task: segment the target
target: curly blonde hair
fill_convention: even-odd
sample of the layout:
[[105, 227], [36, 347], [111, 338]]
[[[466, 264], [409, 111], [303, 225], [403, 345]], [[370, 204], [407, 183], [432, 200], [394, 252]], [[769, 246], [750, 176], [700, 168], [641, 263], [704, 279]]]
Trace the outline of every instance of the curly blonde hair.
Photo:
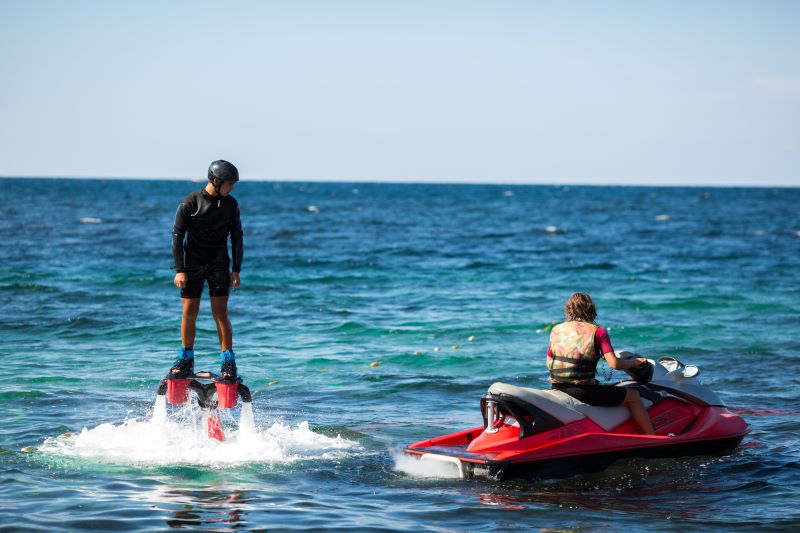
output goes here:
[[586, 293], [576, 292], [566, 302], [564, 310], [566, 319], [573, 321], [593, 322], [597, 315], [595, 306], [590, 296]]

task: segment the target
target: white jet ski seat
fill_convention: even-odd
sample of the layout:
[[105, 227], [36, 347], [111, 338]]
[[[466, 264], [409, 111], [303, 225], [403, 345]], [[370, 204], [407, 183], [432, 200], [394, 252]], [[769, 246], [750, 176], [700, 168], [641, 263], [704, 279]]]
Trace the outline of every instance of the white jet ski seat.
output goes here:
[[[584, 418], [588, 418], [599, 425], [606, 431], [610, 431], [631, 417], [630, 412], [626, 406], [608, 407], [599, 407], [586, 404], [561, 391], [555, 390], [543, 390], [520, 387], [498, 382], [492, 385], [487, 392], [491, 394], [504, 394], [516, 397], [543, 410], [561, 422], [567, 424]], [[649, 400], [642, 398], [645, 409], [649, 408], [653, 403]]]

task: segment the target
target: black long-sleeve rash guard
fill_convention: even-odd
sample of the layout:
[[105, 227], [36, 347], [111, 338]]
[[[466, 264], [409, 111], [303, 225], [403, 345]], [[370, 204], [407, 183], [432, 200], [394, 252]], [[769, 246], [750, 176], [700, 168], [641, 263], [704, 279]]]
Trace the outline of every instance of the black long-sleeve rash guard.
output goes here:
[[188, 268], [210, 265], [215, 269], [227, 269], [230, 261], [228, 256], [227, 239], [230, 234], [233, 259], [231, 271], [238, 273], [241, 269], [243, 254], [243, 236], [238, 203], [232, 196], [223, 197], [210, 195], [204, 189], [193, 192], [186, 196], [178, 208], [172, 233], [172, 247], [175, 272], [186, 272]]

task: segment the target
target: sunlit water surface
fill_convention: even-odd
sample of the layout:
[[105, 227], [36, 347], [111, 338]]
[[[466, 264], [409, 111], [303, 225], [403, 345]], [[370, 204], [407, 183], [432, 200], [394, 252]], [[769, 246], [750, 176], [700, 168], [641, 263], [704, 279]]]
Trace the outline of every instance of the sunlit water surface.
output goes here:
[[[223, 411], [226, 442], [209, 440], [199, 408], [156, 405], [155, 392], [179, 345], [180, 300], [171, 282], [170, 230], [178, 200], [201, 183], [51, 180], [2, 180], [7, 205], [1, 218], [0, 331], [6, 371], [0, 379], [0, 527], [49, 530], [258, 529], [307, 529], [441, 531], [563, 530], [656, 531], [800, 529], [800, 336], [800, 189], [742, 189], [242, 183], [235, 189], [243, 214], [246, 250], [241, 289], [231, 296], [231, 312], [240, 373], [253, 392], [252, 412]], [[410, 442], [480, 424], [479, 397], [494, 380], [546, 388], [543, 360], [550, 325], [561, 318], [564, 299], [576, 289], [591, 292], [615, 345], [655, 357], [669, 354], [701, 367], [703, 379], [754, 428], [737, 451], [729, 456], [621, 462], [598, 474], [537, 482], [450, 479], [403, 458], [400, 449]], [[216, 335], [205, 295], [198, 325], [197, 369], [218, 370]]]

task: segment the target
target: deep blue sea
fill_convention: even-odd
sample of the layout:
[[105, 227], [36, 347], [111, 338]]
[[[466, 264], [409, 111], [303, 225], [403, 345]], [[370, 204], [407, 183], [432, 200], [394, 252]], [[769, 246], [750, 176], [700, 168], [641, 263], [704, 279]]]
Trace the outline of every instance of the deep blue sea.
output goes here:
[[[180, 199], [204, 184], [188, 181], [1, 179], [4, 210], [0, 222], [0, 353], [5, 371], [0, 378], [0, 530], [315, 530], [325, 528], [352, 531], [707, 531], [800, 529], [800, 189], [348, 184], [241, 182], [233, 193], [240, 203], [246, 239], [241, 288], [231, 295], [230, 310], [240, 374], [252, 390], [257, 433], [246, 439], [237, 433], [238, 408], [223, 416], [228, 442], [208, 441], [190, 412], [176, 412], [168, 431], [151, 423], [156, 388], [179, 348], [181, 303], [171, 269], [171, 226]], [[702, 369], [701, 378], [750, 423], [752, 432], [732, 455], [621, 462], [598, 474], [537, 482], [429, 478], [397, 464], [401, 448], [408, 443], [481, 424], [478, 399], [495, 380], [546, 389], [544, 358], [550, 325], [562, 319], [564, 300], [576, 290], [590, 292], [616, 349], [631, 349], [651, 357], [673, 355]], [[198, 323], [196, 369], [218, 370], [219, 349], [206, 293]]]

